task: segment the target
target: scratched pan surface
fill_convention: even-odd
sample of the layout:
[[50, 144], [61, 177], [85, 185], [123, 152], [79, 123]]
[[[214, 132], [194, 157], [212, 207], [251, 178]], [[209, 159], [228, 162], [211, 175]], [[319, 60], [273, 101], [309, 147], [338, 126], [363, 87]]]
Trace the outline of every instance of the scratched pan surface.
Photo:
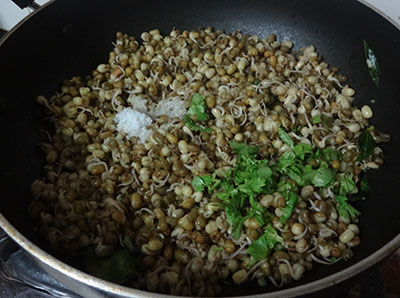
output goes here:
[[[400, 67], [400, 32], [386, 20], [358, 2], [346, 0], [324, 1], [313, 0], [259, 1], [156, 1], [58, 0], [37, 12], [10, 34], [0, 46], [0, 95], [3, 99], [0, 103], [0, 166], [0, 211], [5, 218], [0, 220], [0, 224], [29, 252], [47, 262], [54, 272], [66, 272], [76, 279], [76, 270], [63, 271], [59, 263], [47, 256], [43, 259], [42, 251], [25, 240], [28, 239], [39, 247], [67, 263], [79, 268], [78, 262], [55, 254], [47, 249], [34, 232], [33, 225], [27, 214], [27, 207], [31, 198], [29, 192], [30, 183], [39, 175], [43, 157], [38, 148], [43, 114], [33, 100], [38, 94], [51, 94], [64, 78], [88, 74], [99, 63], [106, 61], [117, 31], [122, 31], [138, 37], [142, 31], [158, 28], [164, 33], [169, 33], [172, 28], [189, 30], [209, 26], [231, 32], [239, 29], [244, 33], [262, 36], [275, 32], [280, 40], [289, 39], [299, 48], [312, 44], [330, 65], [339, 66], [342, 73], [349, 76], [349, 84], [357, 90], [355, 104], [360, 105], [376, 101], [372, 106], [375, 114], [372, 123], [392, 136], [391, 143], [383, 145], [386, 161], [382, 168], [370, 174], [371, 192], [366, 201], [355, 206], [362, 212], [360, 223], [362, 244], [354, 250], [355, 254], [351, 260], [330, 266], [318, 265], [302, 279], [283, 288], [277, 295], [290, 295], [310, 292], [351, 276], [392, 251], [400, 242], [400, 210], [399, 192], [400, 146], [399, 141], [400, 131], [399, 118], [400, 104], [398, 79]], [[382, 74], [380, 88], [375, 87], [368, 76], [362, 45], [364, 39], [374, 48], [381, 66]], [[228, 287], [224, 295], [251, 295], [277, 291], [273, 288], [260, 288], [254, 285], [238, 287]], [[112, 286], [95, 279], [91, 284], [110, 292], [119, 291], [120, 295], [149, 295], [142, 292]], [[15, 233], [14, 228], [22, 234]]]

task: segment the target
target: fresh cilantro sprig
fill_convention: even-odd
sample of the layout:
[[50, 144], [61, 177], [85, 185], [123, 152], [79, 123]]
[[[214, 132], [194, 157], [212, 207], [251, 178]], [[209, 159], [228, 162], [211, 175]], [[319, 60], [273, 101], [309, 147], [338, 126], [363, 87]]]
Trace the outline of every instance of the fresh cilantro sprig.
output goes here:
[[358, 189], [353, 179], [353, 174], [349, 174], [341, 173], [338, 177], [339, 186], [334, 189], [335, 194], [334, 198], [338, 205], [338, 211], [340, 215], [346, 218], [354, 217], [362, 214], [348, 203], [348, 195], [354, 194], [358, 192]]
[[339, 195], [335, 195], [335, 199], [338, 204], [338, 208], [339, 214], [340, 215], [346, 218], [359, 216], [361, 213], [353, 207], [347, 202], [348, 198], [345, 196]]
[[322, 160], [316, 166], [310, 165], [310, 161], [315, 161], [315, 156], [310, 145], [300, 143], [293, 147], [293, 150], [285, 152], [279, 159], [277, 167], [280, 173], [288, 176], [301, 186], [312, 184], [317, 187], [325, 187], [329, 185], [334, 181], [335, 175], [335, 171], [328, 166], [326, 162]]
[[[210, 133], [212, 132], [212, 129], [206, 127], [197, 123], [196, 121], [205, 121], [209, 119], [209, 114], [206, 113], [205, 101], [205, 97], [197, 93], [196, 93], [192, 96], [192, 100], [191, 105], [188, 111], [188, 114], [184, 115], [184, 121], [186, 122], [186, 126], [195, 131], [200, 131]], [[194, 117], [195, 119], [191, 118]]]
[[247, 248], [247, 252], [252, 256], [253, 260], [252, 262], [255, 263], [260, 260], [266, 258], [271, 251], [278, 242], [283, 244], [283, 240], [282, 237], [278, 235], [277, 231], [270, 225], [268, 225], [265, 230], [263, 235], [262, 235], [257, 239]]
[[205, 121], [209, 119], [209, 115], [204, 111], [206, 111], [205, 102], [205, 97], [197, 93], [195, 93], [194, 95], [193, 93], [191, 105], [188, 111], [188, 114], [195, 116], [197, 121]]

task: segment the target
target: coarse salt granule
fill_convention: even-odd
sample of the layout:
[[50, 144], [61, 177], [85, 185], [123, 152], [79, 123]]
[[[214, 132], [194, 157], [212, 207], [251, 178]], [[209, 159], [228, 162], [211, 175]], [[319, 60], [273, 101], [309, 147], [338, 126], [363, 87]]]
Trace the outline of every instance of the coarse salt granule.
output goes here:
[[114, 116], [114, 121], [116, 122], [118, 131], [126, 133], [129, 138], [133, 137], [137, 137], [139, 139], [140, 143], [144, 143], [149, 136], [150, 136], [153, 131], [148, 128], [152, 123], [152, 119], [144, 113], [137, 111], [131, 108], [125, 108]]

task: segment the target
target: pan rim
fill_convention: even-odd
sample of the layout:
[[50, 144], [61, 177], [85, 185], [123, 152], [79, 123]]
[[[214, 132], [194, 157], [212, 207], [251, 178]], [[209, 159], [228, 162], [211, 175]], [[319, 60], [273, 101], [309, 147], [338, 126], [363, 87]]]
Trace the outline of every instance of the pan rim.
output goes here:
[[[58, 271], [72, 279], [78, 282], [82, 282], [86, 285], [105, 292], [126, 297], [149, 297], [153, 298], [172, 297], [171, 295], [160, 294], [136, 289], [123, 286], [103, 280], [79, 270], [59, 260], [37, 246], [22, 234], [0, 213], [0, 227], [21, 247], [33, 257], [53, 269]], [[257, 298], [266, 297], [294, 297], [306, 294], [310, 294], [319, 290], [330, 287], [352, 277], [376, 264], [400, 247], [400, 233], [382, 247], [372, 254], [353, 265], [347, 268], [328, 276], [309, 283], [287, 289], [249, 296], [234, 296], [237, 297], [253, 297]], [[55, 2], [57, 0], [51, 0], [24, 18], [0, 39], [0, 47], [4, 44], [9, 37], [21, 26], [28, 20], [41, 10]], [[366, 6], [385, 19], [400, 31], [400, 24], [396, 22], [388, 15], [365, 0], [356, 0]]]
[[[86, 273], [64, 263], [43, 250], [24, 236], [0, 213], [0, 225], [9, 236], [20, 246], [31, 255], [48, 266], [58, 271], [79, 282], [82, 282], [87, 285], [112, 294], [121, 295], [125, 297], [152, 297], [150, 298], [174, 297], [171, 295], [167, 295], [144, 291], [115, 284], [101, 279]], [[323, 278], [306, 284], [297, 286], [292, 288], [254, 295], [240, 296], [233, 297], [252, 297], [259, 298], [263, 297], [267, 298], [278, 297], [295, 297], [300, 295], [309, 294], [332, 286], [352, 277], [378, 263], [391, 253], [395, 251], [400, 245], [400, 233], [384, 246], [372, 254], [353, 265], [345, 269]]]

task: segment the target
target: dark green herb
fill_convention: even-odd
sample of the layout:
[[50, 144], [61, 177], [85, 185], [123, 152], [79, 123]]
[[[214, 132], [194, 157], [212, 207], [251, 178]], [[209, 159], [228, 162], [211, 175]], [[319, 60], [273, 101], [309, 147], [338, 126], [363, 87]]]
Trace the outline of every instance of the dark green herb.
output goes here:
[[378, 62], [377, 58], [373, 50], [364, 39], [363, 43], [364, 47], [364, 51], [366, 59], [366, 63], [368, 68], [369, 75], [374, 83], [375, 83], [377, 87], [379, 87], [380, 75], [381, 75], [380, 66]]
[[94, 253], [87, 255], [85, 262], [87, 272], [91, 274], [105, 280], [119, 284], [125, 283], [140, 276], [140, 271], [135, 264], [134, 255], [127, 249], [122, 248], [111, 256], [105, 259], [97, 257]]
[[257, 85], [262, 81], [259, 80], [255, 80], [253, 84], [256, 85]]
[[366, 159], [373, 154], [374, 149], [375, 147], [375, 143], [373, 138], [371, 134], [368, 130], [363, 131], [358, 137], [358, 140], [357, 140], [360, 153], [357, 159], [357, 161], [365, 160]]

